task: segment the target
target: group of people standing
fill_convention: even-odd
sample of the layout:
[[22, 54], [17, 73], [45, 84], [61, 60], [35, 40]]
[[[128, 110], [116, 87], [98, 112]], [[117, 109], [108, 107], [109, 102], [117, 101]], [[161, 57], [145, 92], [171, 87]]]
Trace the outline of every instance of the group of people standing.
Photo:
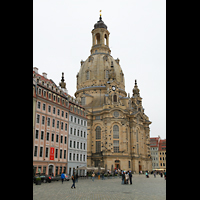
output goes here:
[[131, 171], [126, 171], [128, 172], [123, 171], [125, 172], [122, 172], [122, 183], [120, 184], [129, 184], [129, 180], [130, 182], [130, 186], [132, 183], [132, 175]]

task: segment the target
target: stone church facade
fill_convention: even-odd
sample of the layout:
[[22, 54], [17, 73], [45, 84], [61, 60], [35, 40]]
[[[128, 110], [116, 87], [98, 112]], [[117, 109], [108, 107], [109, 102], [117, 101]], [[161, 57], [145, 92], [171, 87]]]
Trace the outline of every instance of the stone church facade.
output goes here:
[[85, 61], [81, 61], [81, 65], [80, 70], [77, 75], [77, 90], [75, 94], [76, 98], [87, 111], [88, 122], [87, 125], [87, 166], [93, 166], [97, 167], [100, 163], [100, 166], [111, 170], [117, 168], [125, 170], [131, 170], [136, 172], [148, 170], [152, 171], [152, 163], [150, 153], [150, 130], [149, 126], [151, 123], [148, 117], [144, 112], [144, 109], [142, 105], [142, 99], [140, 96], [140, 92], [135, 79], [135, 84], [131, 98], [125, 91], [125, 84], [124, 75], [118, 58], [114, 59], [111, 55], [111, 51], [109, 47], [109, 36], [110, 34], [100, 15], [99, 21], [94, 25], [94, 29], [92, 31], [92, 43], [91, 54]]

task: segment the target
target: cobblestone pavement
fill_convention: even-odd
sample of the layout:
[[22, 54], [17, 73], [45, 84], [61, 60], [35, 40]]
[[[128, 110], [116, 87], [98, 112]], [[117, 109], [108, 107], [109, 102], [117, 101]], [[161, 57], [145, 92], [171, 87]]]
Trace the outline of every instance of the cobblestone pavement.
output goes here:
[[67, 199], [72, 200], [91, 200], [95, 199], [102, 200], [121, 200], [125, 199], [142, 200], [166, 200], [166, 180], [157, 175], [155, 179], [153, 175], [151, 175], [147, 178], [143, 175], [133, 175], [132, 180], [132, 185], [121, 185], [121, 178], [116, 178], [103, 180], [95, 178], [94, 182], [90, 179], [78, 179], [78, 183], [75, 183], [76, 189], [71, 189], [72, 181], [66, 181], [62, 183], [61, 181], [57, 181], [49, 183], [42, 183], [41, 185], [37, 185], [33, 184], [33, 200], [62, 200]]

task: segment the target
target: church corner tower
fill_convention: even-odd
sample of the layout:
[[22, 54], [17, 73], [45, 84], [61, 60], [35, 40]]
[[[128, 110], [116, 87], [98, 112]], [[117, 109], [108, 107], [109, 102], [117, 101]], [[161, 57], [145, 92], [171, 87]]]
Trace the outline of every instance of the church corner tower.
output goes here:
[[87, 125], [87, 166], [101, 166], [111, 170], [117, 168], [134, 171], [137, 173], [142, 170], [152, 170], [151, 158], [150, 155], [149, 126], [151, 123], [145, 114], [142, 106], [142, 102], [136, 80], [133, 90], [133, 94], [131, 98], [128, 94], [128, 98], [125, 89], [125, 81], [119, 58], [115, 59], [111, 56], [111, 51], [109, 47], [109, 32], [106, 25], [102, 20], [101, 13], [99, 19], [94, 25], [94, 29], [91, 31], [92, 35], [92, 46], [90, 51], [91, 53], [85, 61], [81, 60], [80, 65], [80, 69], [76, 76], [77, 80], [77, 90], [75, 94], [76, 98], [87, 111], [87, 116], [88, 120]]

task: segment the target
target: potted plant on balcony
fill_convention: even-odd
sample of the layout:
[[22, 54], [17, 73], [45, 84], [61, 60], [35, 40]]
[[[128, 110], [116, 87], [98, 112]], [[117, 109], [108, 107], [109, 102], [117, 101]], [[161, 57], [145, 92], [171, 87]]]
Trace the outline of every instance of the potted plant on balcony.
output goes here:
[[41, 179], [42, 178], [38, 177], [36, 179], [36, 185], [41, 185]]

